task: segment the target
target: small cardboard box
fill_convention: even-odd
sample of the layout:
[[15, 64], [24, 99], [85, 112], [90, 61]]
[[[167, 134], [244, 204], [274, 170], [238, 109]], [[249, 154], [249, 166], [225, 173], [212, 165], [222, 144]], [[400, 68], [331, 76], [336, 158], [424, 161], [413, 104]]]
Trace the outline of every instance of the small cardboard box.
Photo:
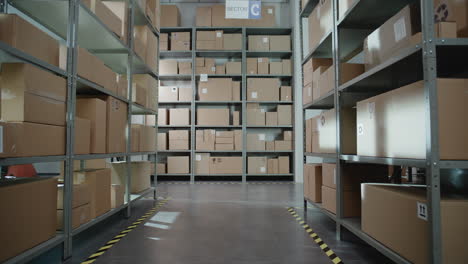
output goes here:
[[247, 58], [247, 74], [257, 74], [258, 72], [257, 62], [257, 58]]
[[248, 78], [247, 83], [247, 101], [279, 101], [279, 92], [281, 84], [280, 80], [277, 78]]
[[261, 174], [266, 174], [267, 172], [267, 158], [265, 157], [248, 157], [248, 174], [254, 174], [252, 175]]
[[303, 105], [305, 105], [313, 102], [313, 90], [312, 83], [310, 83], [303, 87], [303, 93], [302, 91], [303, 99]]
[[242, 48], [242, 34], [224, 34], [223, 46], [224, 50], [241, 50]]
[[159, 63], [159, 74], [162, 75], [177, 75], [178, 73], [178, 61], [176, 60], [160, 60]]
[[182, 126], [186, 125], [190, 125], [190, 109], [188, 108], [178, 108], [174, 109], [170, 109], [169, 112], [169, 125], [178, 125]]
[[90, 151], [94, 154], [101, 154], [106, 152], [106, 132], [107, 128], [106, 119], [106, 102], [97, 98], [78, 98], [76, 108], [76, 116], [81, 118], [90, 120], [91, 124], [91, 147]]
[[142, 106], [146, 106], [147, 100], [147, 98], [146, 87], [143, 87], [135, 83], [134, 84], [132, 88], [132, 102], [138, 104]]
[[167, 158], [168, 173], [171, 174], [185, 174], [190, 173], [189, 164], [189, 156], [171, 156]]
[[215, 40], [215, 50], [223, 50], [224, 48], [224, 34], [222, 30], [218, 30], [216, 31]]
[[265, 151], [266, 149], [265, 145], [266, 135], [264, 134], [256, 134], [251, 133], [247, 134], [247, 150], [250, 151]]
[[163, 150], [167, 150], [167, 133], [158, 133], [157, 138], [157, 150], [159, 151]]
[[209, 175], [210, 173], [210, 154], [208, 153], [199, 153], [195, 154], [195, 174], [198, 175]]
[[159, 175], [161, 174], [165, 174], [167, 173], [166, 170], [166, 164], [164, 163], [157, 163], [156, 168], [157, 171], [155, 172]]
[[91, 138], [91, 121], [89, 120], [76, 117], [75, 120], [75, 141], [74, 150], [75, 154], [89, 154], [90, 152]]
[[242, 167], [243, 158], [241, 157], [211, 157], [209, 167], [210, 165], [210, 174], [242, 174]]
[[282, 62], [270, 62], [269, 69], [269, 74], [274, 75], [282, 75]]
[[139, 151], [145, 152], [148, 151], [154, 151], [156, 148], [156, 135], [155, 137], [156, 132], [156, 128], [148, 126], [141, 126], [140, 133]]
[[216, 143], [215, 146], [215, 150], [224, 151], [222, 150], [229, 151], [233, 151], [234, 149], [234, 144], [232, 143]]
[[292, 87], [290, 86], [281, 86], [280, 89], [280, 101], [284, 101], [289, 102], [287, 101], [292, 101]]
[[189, 41], [182, 41], [178, 40], [176, 41], [171, 41], [171, 50], [174, 51], [190, 51], [191, 49], [191, 42]]
[[234, 150], [242, 150], [243, 146], [243, 141], [242, 130], [234, 130]]
[[207, 151], [211, 150], [215, 150], [215, 130], [197, 130], [196, 133], [196, 150], [203, 150]]
[[183, 61], [179, 61], [178, 64], [178, 68], [179, 74], [184, 75], [191, 75], [192, 73], [192, 64], [191, 62]]
[[274, 35], [276, 36], [271, 36], [269, 37], [270, 41], [270, 51], [291, 51], [291, 37], [288, 35]]
[[241, 82], [237, 81], [233, 81], [232, 84], [232, 101], [240, 101], [241, 99]]
[[115, 14], [105, 5], [104, 6], [103, 1], [97, 0], [82, 0], [83, 4], [89, 8], [101, 21], [104, 24], [114, 33], [120, 38], [122, 37], [122, 20]]
[[226, 74], [226, 66], [224, 65], [217, 65], [216, 68], [216, 74], [220, 74], [222, 75]]
[[290, 105], [278, 105], [278, 125], [292, 125], [292, 106]]
[[178, 88], [174, 86], [160, 86], [159, 89], [158, 96], [159, 102], [177, 102], [178, 100]]
[[288, 156], [281, 156], [278, 158], [279, 162], [279, 173], [282, 174], [289, 174], [290, 172], [290, 160]]
[[274, 151], [275, 149], [275, 141], [267, 141], [266, 144], [266, 150], [269, 151]]
[[283, 140], [292, 141], [293, 139], [293, 132], [291, 131], [283, 131]]
[[214, 41], [208, 40], [210, 41], [202, 40], [197, 40], [196, 43], [196, 48], [199, 50], [215, 50], [216, 48], [216, 42]]
[[102, 98], [104, 98], [106, 102], [106, 153], [122, 153], [126, 151], [126, 139], [125, 141], [126, 134], [128, 107], [127, 103], [119, 100], [111, 96], [106, 96]]
[[212, 14], [212, 10], [210, 6], [205, 6], [207, 7], [197, 7], [196, 12], [196, 26], [199, 27], [211, 27], [212, 25], [212, 20], [211, 22]]
[[112, 184], [111, 187], [111, 208], [117, 208], [124, 204], [124, 200], [125, 188], [123, 185], [116, 184]]
[[140, 131], [141, 125], [132, 124], [131, 131], [131, 152], [138, 152], [140, 151], [139, 146], [140, 148]]
[[283, 59], [282, 62], [282, 74], [284, 75], [288, 75], [288, 76], [292, 75], [292, 67], [291, 60], [289, 59]]
[[269, 51], [270, 49], [270, 36], [251, 35], [249, 36], [248, 37], [248, 50], [251, 51]]
[[180, 25], [180, 13], [178, 8], [177, 5], [160, 5], [161, 11], [160, 27], [179, 27]]
[[237, 61], [238, 62], [231, 61], [226, 63], [226, 74], [239, 75], [241, 74], [241, 62]]
[[269, 69], [269, 58], [257, 58], [257, 72], [259, 75], [262, 74], [266, 75], [269, 74], [270, 70]]
[[192, 98], [192, 88], [179, 88], [178, 91], [179, 91], [178, 100], [180, 102], [190, 102]]
[[266, 126], [277, 126], [278, 124], [278, 113], [276, 112], [266, 112]]
[[282, 140], [276, 140], [275, 143], [275, 151], [287, 151], [292, 150], [292, 141]]
[[228, 108], [214, 108], [210, 109], [206, 108], [198, 108], [197, 111], [197, 125], [212, 126], [227, 126], [229, 125], [230, 117], [230, 112]]
[[256, 126], [265, 126], [266, 124], [266, 113], [263, 109], [255, 108], [247, 108], [247, 125]]
[[111, 169], [101, 169], [97, 170], [87, 171], [74, 172], [74, 182], [78, 184], [88, 184], [91, 196], [90, 202], [91, 214], [91, 219], [95, 218], [105, 213], [111, 209]]
[[322, 166], [313, 164], [304, 164], [304, 196], [309, 199], [313, 202], [320, 203], [322, 202]]
[[233, 111], [233, 121], [232, 125], [235, 126], [239, 126], [240, 124], [240, 111]]
[[163, 126], [168, 125], [168, 109], [164, 108], [159, 108], [158, 111], [158, 124], [159, 126]]
[[267, 173], [270, 174], [278, 174], [279, 172], [279, 160], [277, 159], [268, 159], [267, 162]]
[[[358, 217], [361, 215], [360, 192], [354, 191], [344, 191], [343, 195], [344, 197], [344, 217]], [[336, 214], [336, 189], [331, 188], [323, 185], [322, 188], [322, 207], [334, 214]]]

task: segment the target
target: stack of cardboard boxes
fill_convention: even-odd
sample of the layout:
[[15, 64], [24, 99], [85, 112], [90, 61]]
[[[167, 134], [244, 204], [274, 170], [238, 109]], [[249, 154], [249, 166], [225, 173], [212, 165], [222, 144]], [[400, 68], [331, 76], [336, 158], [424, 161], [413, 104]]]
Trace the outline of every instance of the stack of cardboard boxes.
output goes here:
[[267, 135], [263, 133], [258, 134], [256, 133], [251, 133], [247, 134], [247, 151], [285, 151], [292, 150], [293, 144], [292, 135], [292, 131], [283, 131], [282, 135], [283, 139], [281, 140], [277, 140], [267, 141]]
[[131, 145], [131, 152], [143, 152], [154, 151], [156, 148], [156, 128], [152, 126], [137, 124], [132, 124], [132, 131], [131, 138], [132, 136]]
[[190, 88], [185, 87], [169, 86], [162, 86], [160, 87], [159, 88], [159, 97], [158, 95], [159, 102], [190, 102], [192, 98], [192, 89]]
[[209, 75], [217, 74], [221, 74], [240, 75], [241, 73], [241, 62], [239, 61], [231, 61], [227, 62], [224, 64], [220, 65], [216, 65], [215, 59], [211, 58], [197, 57], [196, 60], [196, 74], [211, 74]]
[[292, 105], [277, 105], [277, 112], [268, 112], [264, 109], [257, 103], [247, 103], [247, 126], [285, 126], [292, 125]]
[[189, 131], [187, 130], [169, 130], [168, 134], [164, 133], [157, 133], [159, 134], [157, 135], [162, 134], [159, 139], [163, 141], [161, 146], [166, 145], [167, 138], [162, 135], [168, 135], [169, 142], [168, 147], [169, 145], [169, 150], [189, 150]]
[[240, 88], [241, 81], [234, 81], [230, 78], [210, 78], [205, 81], [198, 81], [198, 101], [240, 101], [241, 87]]
[[242, 33], [225, 33], [221, 30], [211, 31], [204, 31], [198, 30], [196, 38], [196, 49], [199, 50], [242, 50]]
[[133, 74], [132, 97], [132, 101], [142, 106], [152, 110], [157, 110], [158, 93], [157, 95], [158, 87], [158, 82], [151, 76], [147, 74]]
[[196, 14], [196, 19], [195, 23], [197, 27], [276, 27], [275, 14], [275, 6], [262, 6], [261, 15], [261, 19], [226, 19], [225, 10], [225, 5], [213, 5], [209, 6], [197, 7]]
[[[93, 0], [83, 0], [83, 4], [99, 18], [104, 25], [119, 38], [126, 42], [126, 37], [124, 29], [125, 25], [124, 23], [125, 13], [117, 11], [124, 9], [126, 5], [122, 3], [118, 6], [114, 6], [110, 5], [109, 1]], [[124, 17], [120, 17], [123, 15]]]
[[217, 150], [234, 151], [234, 150], [238, 151], [242, 150], [242, 131], [240, 130], [227, 131], [205, 130], [196, 130], [196, 150], [211, 151]]
[[160, 75], [178, 75], [176, 74], [185, 75], [191, 75], [192, 73], [192, 65], [191, 61], [166, 60], [161, 60], [160, 63]]
[[280, 156], [277, 158], [259, 157], [249, 156], [248, 159], [248, 174], [252, 175], [265, 174], [290, 174], [290, 161], [289, 156]]
[[144, 25], [145, 26], [134, 26], [134, 50], [137, 55], [144, 61], [149, 68], [155, 72], [157, 72], [158, 64], [158, 39], [153, 32], [148, 26]]
[[234, 174], [242, 174], [242, 157], [236, 157], [232, 156], [228, 157], [223, 157], [219, 156], [213, 157], [208, 153], [196, 153], [195, 156], [195, 175], [211, 175]]
[[190, 109], [188, 108], [173, 108], [169, 109], [165, 108], [159, 108], [158, 111], [158, 125], [164, 126], [167, 125], [186, 126], [190, 125]]
[[291, 39], [290, 35], [248, 35], [248, 51], [261, 51], [263, 52], [268, 51], [291, 51]]
[[333, 15], [332, 0], [323, 0], [318, 3], [308, 18], [309, 27], [308, 28], [309, 42], [308, 40], [309, 46], [309, 52], [313, 51], [324, 37], [332, 31], [333, 25]]
[[272, 61], [268, 58], [247, 58], [247, 74], [252, 75], [269, 75], [267, 74], [274, 75], [286, 75], [290, 76], [292, 71], [291, 60], [289, 59], [283, 59], [279, 61]]
[[169, 44], [170, 44], [170, 50], [173, 51], [190, 51], [191, 49], [191, 33], [189, 32], [171, 32]]

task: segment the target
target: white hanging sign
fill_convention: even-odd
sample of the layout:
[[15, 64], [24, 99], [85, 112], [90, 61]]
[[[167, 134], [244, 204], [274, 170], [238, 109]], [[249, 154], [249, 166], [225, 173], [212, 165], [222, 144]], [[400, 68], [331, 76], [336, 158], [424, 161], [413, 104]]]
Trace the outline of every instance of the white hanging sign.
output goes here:
[[225, 11], [226, 14], [225, 19], [261, 19], [261, 1], [247, 0], [226, 0]]

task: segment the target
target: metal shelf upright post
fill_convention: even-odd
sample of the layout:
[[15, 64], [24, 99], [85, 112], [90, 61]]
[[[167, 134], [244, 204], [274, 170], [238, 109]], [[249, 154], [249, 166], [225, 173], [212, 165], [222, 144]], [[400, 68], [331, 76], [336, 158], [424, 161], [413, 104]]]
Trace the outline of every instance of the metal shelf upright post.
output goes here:
[[242, 75], [241, 90], [242, 110], [241, 108], [242, 116], [241, 120], [242, 124], [242, 151], [243, 163], [242, 182], [245, 183], [247, 182], [247, 172], [248, 172], [247, 168], [248, 164], [247, 147], [247, 92], [247, 44], [248, 39], [247, 35], [247, 31], [244, 26], [242, 29], [242, 56], [241, 71]]

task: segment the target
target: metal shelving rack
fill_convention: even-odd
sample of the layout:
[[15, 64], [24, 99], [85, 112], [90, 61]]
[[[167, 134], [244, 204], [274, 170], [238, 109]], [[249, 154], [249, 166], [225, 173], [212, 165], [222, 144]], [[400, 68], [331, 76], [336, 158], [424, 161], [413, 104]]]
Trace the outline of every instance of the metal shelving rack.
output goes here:
[[[56, 236], [6, 261], [7, 264], [20, 263], [25, 263], [53, 248], [63, 245], [63, 260], [71, 257], [73, 248], [72, 243], [75, 236], [109, 217], [125, 210], [125, 216], [130, 217], [132, 203], [151, 193], [156, 200], [156, 188], [152, 187], [138, 194], [130, 194], [131, 178], [131, 171], [130, 164], [132, 156], [148, 155], [149, 160], [156, 159], [156, 151], [133, 153], [129, 151], [122, 153], [74, 155], [74, 126], [76, 99], [77, 94], [110, 95], [128, 104], [128, 116], [126, 143], [127, 150], [131, 150], [131, 116], [135, 114], [155, 115], [157, 121], [157, 111], [151, 110], [135, 104], [131, 100], [117, 95], [92, 82], [77, 76], [77, 49], [78, 45], [88, 50], [100, 59], [115, 72], [128, 75], [128, 98], [132, 95], [132, 74], [150, 74], [154, 79], [159, 79], [158, 73], [151, 70], [133, 51], [133, 31], [134, 25], [148, 25], [155, 35], [159, 38], [159, 32], [152, 25], [148, 17], [135, 1], [128, 1], [128, 25], [127, 46], [118, 38], [79, 0], [53, 1], [0, 0], [0, 13], [14, 13], [26, 18], [61, 42], [67, 45], [67, 67], [65, 71], [53, 65], [48, 64], [26, 53], [0, 42], [0, 63], [15, 62], [23, 62], [31, 64], [67, 79], [67, 119], [66, 154], [62, 156], [40, 156], [36, 157], [4, 158], [0, 159], [0, 166], [49, 162], [65, 162], [64, 179], [64, 231], [57, 232]], [[127, 165], [127, 170], [125, 204], [106, 213], [75, 229], [72, 229], [71, 217], [73, 182], [73, 161], [78, 160], [114, 158], [125, 158]]]
[[[275, 35], [292, 35], [292, 29], [279, 27], [271, 28], [224, 27], [170, 27], [161, 29], [161, 33], [180, 32], [191, 32], [191, 51], [161, 51], [160, 59], [191, 59], [192, 63], [192, 75], [175, 75], [161, 76], [161, 81], [169, 80], [174, 81], [190, 81], [193, 91], [192, 100], [189, 102], [159, 102], [159, 105], [168, 107], [175, 106], [185, 106], [190, 107], [191, 113], [191, 125], [187, 126], [173, 126], [167, 125], [158, 127], [163, 129], [178, 128], [185, 128], [190, 129], [190, 150], [178, 151], [167, 150], [157, 152], [161, 154], [169, 154], [190, 153], [190, 174], [163, 174], [159, 176], [186, 176], [190, 175], [190, 182], [196, 182], [196, 176], [215, 176], [237, 177], [242, 176], [242, 182], [247, 182], [249, 176], [263, 176], [272, 178], [276, 176], [290, 176], [292, 181], [294, 178], [294, 173], [286, 174], [275, 174], [253, 175], [247, 174], [247, 158], [249, 154], [270, 154], [289, 155], [292, 171], [294, 167], [294, 150], [288, 151], [247, 151], [246, 135], [248, 129], [283, 129], [291, 130], [294, 134], [295, 125], [285, 126], [248, 126], [246, 113], [247, 103], [258, 103], [268, 105], [290, 105], [294, 108], [295, 101], [271, 101], [265, 102], [247, 101], [247, 78], [279, 78], [280, 80], [289, 82], [294, 91], [293, 83], [294, 73], [290, 76], [282, 75], [251, 75], [247, 74], [247, 57], [287, 58], [293, 60], [293, 51], [281, 51], [255, 52], [247, 50], [247, 36], [252, 34]], [[197, 101], [197, 82], [201, 75], [195, 73], [195, 57], [230, 58], [234, 58], [242, 61], [242, 73], [234, 75], [226, 74], [209, 74], [207, 78], [234, 78], [241, 81], [241, 101], [220, 101], [216, 102], [202, 101]], [[209, 151], [195, 150], [196, 129], [241, 129], [243, 136], [243, 147], [241, 151]], [[243, 174], [202, 175], [198, 175], [194, 173], [195, 161], [194, 161], [196, 153], [233, 154], [241, 154], [243, 158]], [[196, 125], [196, 107], [204, 105], [231, 106], [241, 106], [241, 124], [237, 126], [208, 126]], [[242, 33], [242, 50], [229, 51], [223, 50], [214, 51], [200, 50], [196, 50], [196, 32], [199, 30], [223, 30], [229, 33]]]
[[[322, 57], [333, 58], [335, 70], [335, 90], [321, 98], [303, 107], [304, 111], [311, 109], [337, 109], [337, 154], [305, 153], [305, 157], [310, 156], [325, 159], [329, 162], [336, 162], [337, 207], [337, 215], [333, 214], [322, 208], [321, 204], [317, 204], [305, 199], [305, 204], [311, 203], [336, 222], [337, 239], [342, 239], [342, 228], [345, 228], [398, 264], [410, 262], [362, 231], [360, 218], [343, 218], [343, 163], [367, 163], [416, 167], [426, 169], [427, 194], [429, 218], [429, 242], [430, 262], [435, 264], [442, 263], [440, 192], [440, 168], [468, 168], [468, 161], [456, 161], [440, 160], [439, 153], [437, 90], [437, 84], [436, 79], [438, 75], [450, 76], [449, 61], [460, 60], [455, 54], [468, 46], [468, 39], [445, 39], [435, 38], [434, 31], [434, 6], [433, 1], [400, 0], [394, 1], [357, 0], [342, 17], [338, 19], [338, 0], [333, 0], [333, 30], [322, 39], [319, 44], [307, 53], [303, 47], [303, 65], [310, 57]], [[341, 155], [341, 149], [340, 110], [342, 105], [352, 105], [361, 100], [395, 89], [419, 80], [425, 80], [426, 110], [426, 159], [410, 159], [367, 157], [355, 155]], [[361, 46], [366, 37], [405, 6], [418, 1], [421, 7], [423, 40], [420, 44], [401, 50], [390, 59], [344, 84], [340, 83], [340, 63], [354, 51]], [[300, 25], [308, 17], [319, 1], [315, 0], [310, 0], [300, 14]], [[301, 25], [301, 35], [305, 37], [304, 30]], [[408, 72], [409, 67], [415, 71]], [[445, 66], [438, 69], [439, 64]]]

